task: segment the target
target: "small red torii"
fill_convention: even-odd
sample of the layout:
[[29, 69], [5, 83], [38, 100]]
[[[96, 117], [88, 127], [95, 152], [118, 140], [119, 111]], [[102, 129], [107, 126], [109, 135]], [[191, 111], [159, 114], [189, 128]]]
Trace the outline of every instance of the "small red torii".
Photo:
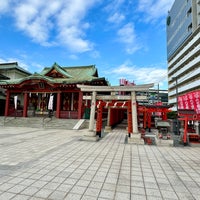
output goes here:
[[167, 120], [167, 113], [171, 111], [169, 108], [171, 107], [167, 105], [139, 105], [137, 106], [138, 112], [138, 116], [141, 112], [143, 115], [143, 128], [151, 128], [151, 119], [152, 113], [161, 113], [162, 120]]
[[130, 138], [130, 135], [133, 131], [132, 119], [131, 102], [130, 100], [126, 101], [115, 101], [107, 102], [100, 100], [99, 102], [98, 100], [96, 104], [97, 108], [97, 112], [96, 129], [96, 136], [97, 134], [100, 138], [101, 136], [102, 122], [102, 118], [103, 108], [109, 108], [107, 107], [118, 108], [123, 108], [127, 109], [128, 113], [127, 118], [128, 116], [128, 133]]
[[188, 144], [187, 143], [187, 139], [188, 127], [188, 121], [200, 121], [200, 114], [196, 114], [196, 111], [195, 113], [191, 112], [184, 113], [180, 112], [179, 113], [179, 118], [180, 116], [179, 120], [182, 121], [184, 121], [184, 126], [183, 141], [184, 145]]

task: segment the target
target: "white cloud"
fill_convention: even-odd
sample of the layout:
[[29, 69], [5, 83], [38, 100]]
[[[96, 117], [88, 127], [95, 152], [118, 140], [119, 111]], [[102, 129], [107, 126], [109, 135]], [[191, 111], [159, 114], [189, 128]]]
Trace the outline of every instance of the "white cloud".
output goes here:
[[1, 0], [0, 3], [0, 14], [6, 12], [9, 8], [10, 0]]
[[119, 9], [123, 4], [125, 1], [126, 0], [112, 0], [111, 3], [108, 3], [105, 8], [106, 11], [109, 12], [114, 12], [118, 10], [119, 10]]
[[109, 73], [115, 76], [118, 80], [121, 78], [126, 78], [126, 79], [131, 81], [133, 80], [137, 85], [141, 84], [156, 83], [160, 83], [160, 85], [162, 85], [166, 84], [167, 80], [167, 69], [165, 69], [158, 66], [160, 66], [164, 64], [160, 64], [153, 66], [141, 67], [135, 66], [128, 62], [125, 62], [125, 63], [114, 69], [109, 71]]
[[118, 30], [117, 34], [119, 38], [119, 42], [120, 42], [124, 44], [125, 44], [125, 48], [127, 53], [129, 54], [133, 54], [136, 50], [140, 49], [141, 47], [138, 43], [136, 34], [134, 29], [134, 25], [131, 23], [129, 23], [125, 25], [120, 29]]
[[39, 0], [18, 0], [17, 2], [14, 0], [5, 0], [0, 3], [0, 11], [3, 10], [10, 9], [10, 11], [13, 15], [17, 29], [24, 32], [28, 36], [34, 41], [40, 44], [45, 46], [52, 45], [64, 46], [73, 52], [83, 52], [87, 51], [92, 50], [93, 44], [86, 37], [86, 30], [90, 27], [89, 23], [84, 21], [86, 15], [89, 9], [90, 9], [100, 0], [48, 0], [48, 2]]
[[150, 22], [150, 21], [154, 22], [161, 18], [166, 16], [168, 11], [171, 7], [174, 1], [175, 0], [139, 0], [138, 7], [138, 9], [139, 11], [144, 13], [146, 17], [145, 20], [146, 22]]
[[112, 23], [119, 24], [125, 19], [125, 16], [123, 14], [116, 12], [108, 18], [108, 21]]

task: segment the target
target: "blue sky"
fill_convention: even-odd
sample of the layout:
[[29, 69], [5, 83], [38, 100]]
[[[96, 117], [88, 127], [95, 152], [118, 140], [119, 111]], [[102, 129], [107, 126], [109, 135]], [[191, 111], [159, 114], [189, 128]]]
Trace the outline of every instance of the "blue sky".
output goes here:
[[107, 78], [111, 85], [119, 85], [119, 79], [124, 78], [137, 84], [155, 83], [155, 88], [157, 88], [158, 82], [161, 89], [167, 89], [167, 70], [166, 47], [166, 31], [165, 26], [167, 13], [173, 4], [174, 0], [92, 0], [50, 0], [46, 1], [38, 0], [4, 0], [0, 2], [0, 62], [6, 62], [17, 61], [20, 66], [33, 73], [39, 72], [45, 67], [50, 67], [55, 62], [62, 66], [78, 66], [95, 64], [98, 69], [99, 76]]

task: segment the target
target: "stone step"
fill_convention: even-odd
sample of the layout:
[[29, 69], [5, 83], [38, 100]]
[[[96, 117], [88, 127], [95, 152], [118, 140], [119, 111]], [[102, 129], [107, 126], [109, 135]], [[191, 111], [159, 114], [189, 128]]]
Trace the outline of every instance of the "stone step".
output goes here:
[[[29, 117], [25, 118], [21, 117], [0, 117], [0, 126], [13, 127], [29, 127], [36, 128], [41, 127], [51, 129], [55, 129], [53, 128], [60, 129], [65, 129], [69, 130], [73, 129], [79, 121], [78, 119], [58, 119], [54, 117], [50, 118], [34, 117]], [[82, 125], [81, 128], [86, 126], [86, 125]], [[87, 124], [87, 122], [85, 123]]]

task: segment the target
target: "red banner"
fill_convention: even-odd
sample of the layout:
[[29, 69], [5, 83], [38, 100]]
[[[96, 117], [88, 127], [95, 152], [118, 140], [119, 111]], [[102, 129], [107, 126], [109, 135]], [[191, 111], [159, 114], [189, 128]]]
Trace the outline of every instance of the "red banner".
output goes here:
[[189, 93], [182, 95], [178, 97], [178, 105], [179, 109], [191, 109], [196, 111], [198, 115], [200, 112], [200, 90], [197, 91], [189, 92]]

